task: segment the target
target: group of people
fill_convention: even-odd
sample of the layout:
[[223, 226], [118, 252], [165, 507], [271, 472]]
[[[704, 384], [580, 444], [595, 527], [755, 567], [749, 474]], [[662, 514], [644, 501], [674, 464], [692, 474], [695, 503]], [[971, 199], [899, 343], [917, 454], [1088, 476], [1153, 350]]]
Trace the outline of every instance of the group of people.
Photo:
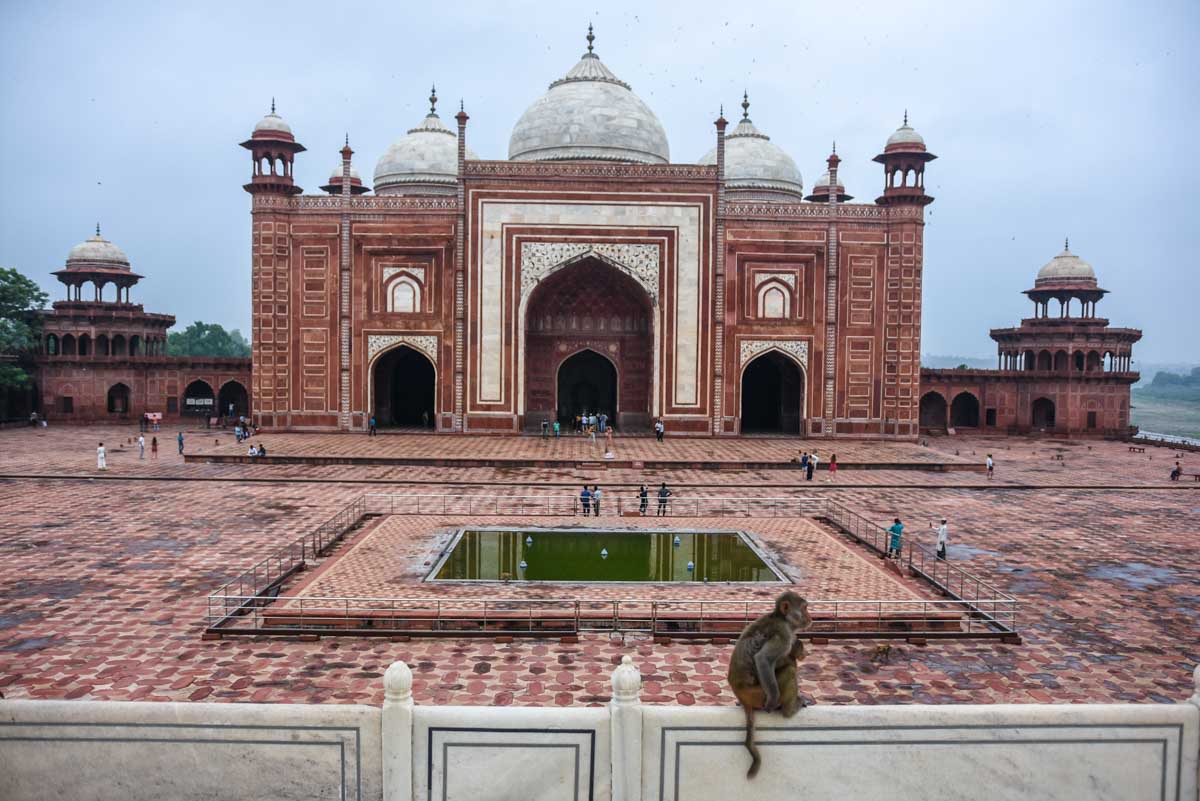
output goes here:
[[[887, 548], [881, 558], [885, 559], [894, 558], [898, 560], [902, 559], [902, 550], [904, 526], [901, 520], [898, 516], [887, 530], [888, 534]], [[936, 558], [943, 561], [947, 560], [948, 532], [948, 518], [942, 517], [939, 523], [930, 522], [928, 527], [936, 532], [935, 552]]]
[[243, 441], [248, 439], [258, 434], [258, 429], [252, 422], [248, 422], [244, 416], [239, 416], [238, 421], [234, 427], [235, 436], [239, 444]]
[[[808, 482], [813, 480], [814, 473], [817, 469], [821, 459], [815, 450], [811, 454], [806, 451], [802, 451], [800, 456], [793, 461], [798, 462], [800, 468], [805, 474], [805, 478]], [[833, 454], [830, 459], [827, 469], [830, 474], [830, 480], [835, 479], [838, 470], [837, 455]]]
[[47, 428], [47, 421], [45, 418], [41, 418], [36, 411], [30, 413], [29, 423], [31, 428], [36, 428], [38, 427]]
[[[590, 488], [585, 483], [579, 495], [581, 512], [585, 516], [592, 515], [596, 516], [600, 515], [603, 492], [598, 485], [594, 485]], [[657, 501], [657, 516], [666, 516], [668, 509], [668, 500], [673, 494], [664, 481], [656, 491]], [[643, 516], [648, 513], [650, 493], [646, 485], [641, 485], [638, 492], [639, 512]]]

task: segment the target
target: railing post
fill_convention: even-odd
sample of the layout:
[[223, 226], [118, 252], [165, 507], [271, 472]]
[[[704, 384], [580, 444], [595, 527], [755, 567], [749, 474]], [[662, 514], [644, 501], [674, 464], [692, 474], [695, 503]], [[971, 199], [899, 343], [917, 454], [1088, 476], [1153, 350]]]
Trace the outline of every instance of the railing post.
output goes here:
[[384, 801], [410, 801], [413, 797], [412, 762], [414, 701], [412, 695], [413, 676], [410, 669], [404, 662], [396, 661], [388, 668], [384, 676], [385, 693], [382, 715], [383, 787]]
[[642, 712], [640, 702], [641, 676], [629, 655], [624, 655], [619, 666], [614, 670], [611, 677], [612, 697], [609, 706], [610, 711], [612, 796], [613, 801], [640, 801], [642, 780]]

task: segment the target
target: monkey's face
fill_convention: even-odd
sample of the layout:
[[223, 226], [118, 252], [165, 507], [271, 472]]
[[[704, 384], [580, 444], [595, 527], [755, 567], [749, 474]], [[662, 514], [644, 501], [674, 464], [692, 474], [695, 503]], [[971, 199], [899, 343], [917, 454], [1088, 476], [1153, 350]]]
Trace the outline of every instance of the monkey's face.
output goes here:
[[778, 606], [791, 626], [798, 630], [807, 628], [811, 623], [811, 618], [808, 611], [808, 604], [805, 599], [792, 592], [786, 592], [779, 598]]

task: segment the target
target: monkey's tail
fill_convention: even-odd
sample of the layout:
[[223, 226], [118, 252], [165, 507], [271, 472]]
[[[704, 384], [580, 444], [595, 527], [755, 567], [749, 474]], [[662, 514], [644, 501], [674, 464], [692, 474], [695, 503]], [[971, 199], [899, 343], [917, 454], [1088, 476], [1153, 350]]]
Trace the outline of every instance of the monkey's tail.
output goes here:
[[747, 778], [754, 778], [758, 773], [761, 763], [761, 759], [760, 754], [754, 741], [755, 733], [755, 709], [749, 705], [744, 705], [747, 723], [746, 728], [746, 736], [744, 744], [751, 756], [752, 762], [747, 772]]

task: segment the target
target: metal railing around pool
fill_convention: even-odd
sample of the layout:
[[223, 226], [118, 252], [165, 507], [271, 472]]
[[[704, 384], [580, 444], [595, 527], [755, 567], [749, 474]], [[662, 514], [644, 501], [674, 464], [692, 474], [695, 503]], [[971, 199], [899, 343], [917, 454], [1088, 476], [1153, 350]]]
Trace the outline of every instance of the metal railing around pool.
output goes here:
[[[369, 515], [572, 516], [584, 513], [580, 497], [557, 495], [429, 494], [402, 495], [371, 493], [357, 498], [312, 532], [289, 543], [209, 595], [205, 630], [211, 634], [403, 634], [428, 636], [451, 632], [459, 636], [496, 633], [492, 626], [503, 624], [506, 634], [551, 634], [594, 630], [645, 631], [661, 636], [702, 637], [726, 630], [734, 618], [744, 623], [758, 614], [738, 617], [729, 610], [759, 608], [760, 602], [656, 600], [572, 601], [518, 600], [453, 600], [289, 597], [279, 594], [284, 581], [324, 554]], [[1017, 643], [1017, 599], [964, 569], [937, 557], [929, 547], [909, 540], [898, 563], [946, 597], [927, 601], [831, 600], [812, 602], [827, 618], [813, 629], [837, 637], [911, 636], [916, 629], [925, 637], [997, 637]], [[825, 521], [874, 553], [886, 556], [889, 531], [837, 502], [823, 498], [669, 497], [661, 507], [653, 495], [644, 506], [636, 496], [602, 497], [600, 517], [634, 515], [673, 517], [809, 517]], [[573, 604], [572, 614], [533, 614], [563, 603]], [[524, 629], [511, 613], [514, 608], [523, 610], [528, 621]], [[612, 615], [597, 614], [594, 604], [611, 605]], [[687, 612], [686, 618], [672, 619], [665, 611]], [[941, 626], [931, 628], [934, 613]]]
[[[746, 624], [771, 609], [771, 601], [648, 599], [533, 599], [345, 598], [296, 596], [219, 598], [209, 598], [208, 630], [224, 635], [322, 635], [460, 637], [551, 637], [603, 632], [636, 633], [668, 638], [735, 638]], [[971, 602], [954, 600], [810, 600], [811, 627], [799, 635], [807, 639], [885, 639], [889, 638], [962, 639], [1005, 638], [993, 621], [1015, 624], [1015, 601], [991, 601], [985, 617]], [[236, 617], [229, 614], [230, 607], [238, 610]]]

